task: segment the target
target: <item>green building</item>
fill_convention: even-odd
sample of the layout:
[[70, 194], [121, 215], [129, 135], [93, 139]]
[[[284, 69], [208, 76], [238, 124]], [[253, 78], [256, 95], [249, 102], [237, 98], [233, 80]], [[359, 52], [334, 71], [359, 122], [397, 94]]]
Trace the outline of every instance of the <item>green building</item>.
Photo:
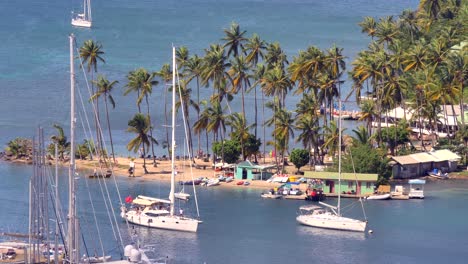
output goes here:
[[236, 165], [235, 174], [235, 179], [244, 180], [264, 180], [269, 179], [273, 174], [272, 170], [276, 168], [276, 166], [274, 165], [261, 165], [255, 164], [249, 161], [243, 161]]
[[[374, 191], [378, 177], [378, 174], [367, 174], [341, 173], [341, 193], [363, 195], [372, 194]], [[315, 186], [321, 186], [324, 194], [338, 194], [339, 189], [340, 191], [338, 180], [338, 172], [325, 172], [305, 171], [304, 177], [308, 179], [315, 180], [314, 182]]]

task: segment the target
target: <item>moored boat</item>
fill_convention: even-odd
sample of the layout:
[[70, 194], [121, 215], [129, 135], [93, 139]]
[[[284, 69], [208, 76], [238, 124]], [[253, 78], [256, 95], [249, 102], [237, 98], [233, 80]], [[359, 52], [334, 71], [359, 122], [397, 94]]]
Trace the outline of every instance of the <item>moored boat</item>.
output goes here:
[[367, 200], [386, 200], [391, 198], [391, 194], [389, 193], [386, 193], [382, 194], [373, 194], [367, 197]]

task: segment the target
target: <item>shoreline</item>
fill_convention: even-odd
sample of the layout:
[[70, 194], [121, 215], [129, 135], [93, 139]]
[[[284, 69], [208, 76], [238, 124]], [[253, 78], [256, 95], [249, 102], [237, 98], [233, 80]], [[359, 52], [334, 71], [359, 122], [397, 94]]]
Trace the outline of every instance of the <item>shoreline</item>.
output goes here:
[[[143, 158], [133, 158], [135, 165], [135, 178], [146, 181], [157, 181], [170, 182], [171, 178], [171, 160], [157, 160], [155, 168], [152, 159], [146, 159], [146, 166], [148, 173], [144, 174], [143, 163]], [[221, 173], [217, 172], [213, 169], [211, 161], [205, 162], [201, 159], [195, 159], [197, 167], [188, 165], [192, 162], [185, 160], [175, 160], [177, 172], [176, 179], [176, 185], [180, 181], [190, 180], [201, 177], [214, 178]], [[229, 188], [243, 188], [262, 189], [266, 190], [280, 186], [282, 183], [273, 182], [269, 182], [258, 180], [249, 180], [250, 185], [246, 186], [242, 185], [237, 185], [238, 179], [234, 179], [231, 183], [221, 182], [218, 187]], [[106, 168], [99, 169], [98, 160], [75, 160], [77, 170], [82, 171], [83, 177], [88, 177], [93, 174], [95, 168], [97, 173], [102, 175], [106, 175]], [[129, 164], [132, 158], [116, 157], [116, 162], [113, 168], [113, 176], [123, 178], [133, 178], [128, 176], [128, 172]], [[468, 174], [462, 174], [459, 172], [451, 172], [449, 180], [468, 180]], [[14, 163], [28, 165], [32, 165], [32, 160], [22, 159], [6, 159], [3, 157], [4, 162]], [[299, 176], [294, 174], [297, 170], [292, 164], [285, 166], [288, 175]], [[391, 179], [389, 184], [396, 184], [405, 183], [408, 179]], [[418, 177], [420, 178], [435, 182], [446, 180], [435, 179], [428, 176]], [[266, 158], [266, 164], [274, 164], [274, 158]], [[306, 184], [301, 184], [298, 186], [303, 192], [307, 188]], [[69, 162], [60, 162], [59, 166], [67, 167]], [[55, 164], [54, 160], [48, 160], [47, 163], [51, 166]], [[302, 171], [309, 169], [309, 166], [304, 166]]]

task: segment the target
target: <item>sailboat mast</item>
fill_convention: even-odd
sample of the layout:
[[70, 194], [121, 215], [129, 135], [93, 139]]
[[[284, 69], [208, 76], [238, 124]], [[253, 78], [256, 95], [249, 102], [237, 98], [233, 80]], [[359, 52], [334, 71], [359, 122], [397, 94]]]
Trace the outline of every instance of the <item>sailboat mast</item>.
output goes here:
[[341, 158], [342, 137], [341, 133], [342, 129], [342, 119], [341, 117], [342, 113], [341, 108], [342, 110], [341, 92], [341, 88], [339, 88], [339, 95], [338, 93], [339, 99], [339, 106], [338, 104], [339, 110], [339, 117], [338, 122], [339, 122], [338, 126], [339, 132], [339, 146], [338, 155], [339, 153], [338, 160], [338, 177], [339, 175], [338, 182], [339, 186], [338, 191], [338, 197], [337, 212], [340, 217], [341, 215], [340, 209], [341, 199]]
[[91, 12], [91, 0], [86, 0], [86, 5], [85, 14], [87, 14], [87, 15], [86, 19], [91, 22], [92, 21]]
[[172, 55], [173, 65], [172, 69], [173, 73], [172, 88], [172, 127], [171, 125], [172, 130], [171, 153], [171, 187], [169, 200], [171, 201], [170, 212], [171, 215], [174, 215], [175, 190], [175, 172], [176, 174], [175, 165], [175, 119], [176, 115], [175, 110], [176, 99], [175, 101], [176, 89], [176, 74], [175, 47], [172, 47]]
[[74, 136], [75, 124], [75, 104], [74, 100], [75, 88], [74, 61], [74, 44], [75, 38], [73, 34], [69, 35], [70, 49], [70, 87], [71, 91], [70, 108], [70, 152], [69, 175], [69, 187], [68, 232], [68, 238], [67, 243], [68, 245], [69, 263], [78, 263], [77, 259], [78, 253], [76, 251], [75, 244], [76, 234], [75, 229], [76, 223], [75, 184], [75, 160], [74, 156], [75, 150]]

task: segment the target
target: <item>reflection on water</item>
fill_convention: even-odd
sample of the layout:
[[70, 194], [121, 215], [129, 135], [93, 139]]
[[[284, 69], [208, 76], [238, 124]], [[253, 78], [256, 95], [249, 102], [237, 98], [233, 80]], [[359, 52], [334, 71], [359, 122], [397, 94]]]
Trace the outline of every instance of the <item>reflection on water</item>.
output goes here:
[[307, 236], [311, 236], [318, 239], [331, 239], [335, 240], [339, 239], [340, 240], [344, 239], [349, 240], [361, 240], [359, 241], [365, 240], [367, 236], [365, 232], [359, 232], [345, 231], [329, 229], [310, 227], [311, 226], [298, 225], [297, 230], [297, 235]]

